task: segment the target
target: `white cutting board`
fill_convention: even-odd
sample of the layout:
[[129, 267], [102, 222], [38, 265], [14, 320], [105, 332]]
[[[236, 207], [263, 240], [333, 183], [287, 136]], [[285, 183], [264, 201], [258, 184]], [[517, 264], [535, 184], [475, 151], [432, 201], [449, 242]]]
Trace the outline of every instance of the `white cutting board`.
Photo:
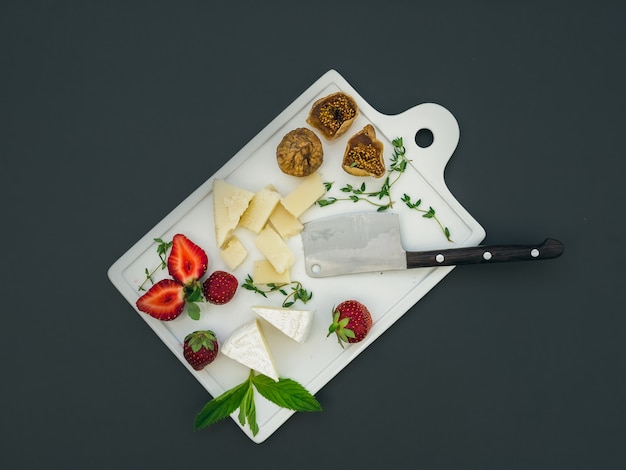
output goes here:
[[[319, 171], [324, 181], [335, 182], [327, 196], [341, 197], [340, 187], [348, 183], [358, 187], [365, 181], [368, 190], [379, 189], [383, 179], [353, 177], [340, 168], [347, 139], [370, 122], [385, 147], [385, 159], [388, 168], [393, 149], [392, 140], [402, 136], [411, 165], [392, 188], [391, 195], [396, 203], [392, 210], [400, 215], [403, 244], [406, 250], [432, 249], [479, 245], [486, 232], [455, 199], [444, 183], [444, 169], [458, 144], [459, 128], [454, 116], [442, 106], [430, 103], [420, 104], [398, 115], [384, 115], [373, 109], [337, 71], [331, 70], [322, 76], [203, 184], [152, 228], [111, 266], [108, 272], [109, 279], [131, 305], [128, 315], [133, 309], [208, 391], [207, 401], [246, 380], [249, 370], [222, 355], [202, 371], [196, 373], [182, 357], [182, 342], [187, 333], [199, 329], [212, 329], [222, 342], [239, 326], [255, 317], [250, 305], [280, 305], [285, 298], [277, 292], [266, 298], [241, 288], [230, 303], [221, 306], [203, 305], [200, 321], [191, 320], [185, 313], [171, 322], [160, 322], [135, 309], [135, 303], [140, 294], [138, 287], [146, 277], [144, 271], [159, 266], [154, 238], [170, 241], [176, 233], [183, 233], [206, 251], [209, 257], [209, 273], [218, 269], [228, 270], [220, 258], [215, 241], [212, 203], [212, 181], [216, 178], [254, 192], [272, 183], [284, 196], [296, 187], [300, 179], [282, 174], [276, 163], [275, 153], [277, 145], [286, 133], [298, 127], [307, 127], [306, 118], [313, 102], [319, 98], [338, 91], [350, 94], [359, 105], [359, 115], [348, 132], [332, 143], [321, 138], [324, 148], [324, 162]], [[313, 293], [313, 298], [305, 305], [299, 302], [293, 307], [315, 309], [315, 321], [307, 341], [299, 345], [265, 323], [264, 330], [281, 376], [295, 380], [315, 394], [397, 320], [454, 268], [450, 267], [423, 268], [406, 271], [371, 273], [323, 279], [308, 278], [305, 272], [300, 235], [287, 242], [298, 258], [291, 271], [291, 278]], [[326, 338], [332, 308], [340, 302], [353, 297], [368, 306], [374, 321], [372, 330], [363, 342], [342, 348], [334, 337]], [[263, 442], [286, 422], [293, 412], [278, 407], [256, 394], [258, 433], [254, 437], [247, 426], [241, 427], [234, 413], [233, 420], [255, 443]], [[364, 202], [354, 203], [345, 201], [326, 207], [314, 206], [301, 217], [303, 221], [343, 213], [372, 211], [376, 208]], [[399, 199], [405, 192], [414, 200], [421, 198], [423, 208], [433, 207], [439, 220], [450, 229], [453, 242], [448, 242], [435, 221], [407, 208]], [[249, 250], [248, 258], [234, 273], [241, 284], [252, 271], [252, 262], [263, 257], [255, 250], [252, 233], [239, 228], [237, 234]], [[415, 134], [422, 129], [429, 129], [435, 138], [430, 146], [421, 149], [415, 142]], [[165, 269], [157, 273], [154, 280], [169, 277]], [[196, 416], [188, 416], [191, 424]], [[227, 424], [215, 423], [212, 428]]]

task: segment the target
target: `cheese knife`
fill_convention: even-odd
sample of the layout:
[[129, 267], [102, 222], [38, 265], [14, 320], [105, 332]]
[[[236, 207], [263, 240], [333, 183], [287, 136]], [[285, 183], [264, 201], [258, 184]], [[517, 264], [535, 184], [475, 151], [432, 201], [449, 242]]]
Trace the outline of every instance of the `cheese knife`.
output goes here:
[[564, 252], [564, 246], [560, 241], [550, 238], [537, 245], [497, 245], [451, 248], [418, 252], [404, 250], [401, 239], [399, 215], [395, 213], [377, 212], [332, 216], [311, 221], [305, 224], [301, 235], [303, 244], [306, 271], [309, 276], [317, 278], [359, 273], [428, 267], [479, 264], [531, 260], [544, 260], [558, 257]]

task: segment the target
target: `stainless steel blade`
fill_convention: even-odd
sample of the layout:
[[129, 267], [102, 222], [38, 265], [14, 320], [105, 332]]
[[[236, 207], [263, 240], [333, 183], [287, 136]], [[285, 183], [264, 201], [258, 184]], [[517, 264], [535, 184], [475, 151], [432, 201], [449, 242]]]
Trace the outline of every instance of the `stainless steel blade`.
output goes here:
[[305, 259], [305, 269], [310, 277], [324, 277], [355, 273], [407, 269], [406, 254], [401, 244], [399, 217], [395, 213], [356, 213], [347, 215], [333, 216], [305, 223], [302, 236]]

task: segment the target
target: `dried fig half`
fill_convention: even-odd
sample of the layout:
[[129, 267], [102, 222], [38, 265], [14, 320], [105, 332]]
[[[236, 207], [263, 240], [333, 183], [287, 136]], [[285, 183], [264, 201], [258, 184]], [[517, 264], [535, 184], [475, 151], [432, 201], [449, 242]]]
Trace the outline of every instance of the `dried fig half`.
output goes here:
[[376, 133], [374, 128], [371, 124], [367, 124], [362, 130], [349, 139], [346, 148], [343, 159], [342, 166], [347, 173], [358, 176], [372, 176], [378, 178], [382, 177], [386, 171], [383, 154], [384, 148], [383, 143], [376, 138]]
[[276, 155], [278, 166], [284, 173], [292, 176], [303, 177], [307, 176], [315, 172], [320, 167], [323, 162], [323, 149], [322, 144], [318, 136], [312, 130], [305, 128], [298, 128], [291, 131], [285, 135], [279, 144], [276, 151]]
[[350, 96], [342, 92], [337, 92], [321, 98], [314, 102], [307, 118], [307, 123], [320, 131], [327, 140], [334, 140], [346, 132], [358, 115], [358, 107], [354, 99]]

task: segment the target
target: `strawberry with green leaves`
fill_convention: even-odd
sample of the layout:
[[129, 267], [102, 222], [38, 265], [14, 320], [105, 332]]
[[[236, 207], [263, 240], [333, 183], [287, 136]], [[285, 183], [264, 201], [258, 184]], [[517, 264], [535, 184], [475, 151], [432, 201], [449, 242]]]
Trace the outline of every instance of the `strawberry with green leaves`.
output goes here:
[[165, 279], [156, 283], [144, 294], [137, 300], [136, 305], [139, 310], [159, 320], [168, 321], [177, 318], [182, 312], [186, 304], [189, 316], [196, 321], [200, 318], [200, 308], [196, 303], [203, 300], [203, 286], [200, 280], [207, 270], [208, 266], [208, 257], [205, 251], [189, 239], [184, 234], [176, 234], [173, 238], [171, 245], [171, 251], [167, 259], [168, 270], [173, 279]]
[[188, 334], [184, 339], [183, 350], [183, 355], [186, 360], [195, 370], [199, 371], [214, 361], [217, 356], [219, 348], [218, 342], [214, 333], [210, 330], [199, 330]]
[[344, 343], [356, 343], [361, 341], [366, 337], [370, 330], [373, 323], [371, 315], [366, 306], [355, 300], [346, 300], [333, 308], [332, 317], [332, 322], [328, 330], [328, 336], [334, 333], [337, 336], [339, 344], [344, 348]]
[[238, 280], [234, 275], [225, 271], [218, 270], [212, 273], [203, 283], [203, 289], [204, 295], [207, 301], [213, 304], [220, 305], [230, 302], [234, 296], [238, 287]]

